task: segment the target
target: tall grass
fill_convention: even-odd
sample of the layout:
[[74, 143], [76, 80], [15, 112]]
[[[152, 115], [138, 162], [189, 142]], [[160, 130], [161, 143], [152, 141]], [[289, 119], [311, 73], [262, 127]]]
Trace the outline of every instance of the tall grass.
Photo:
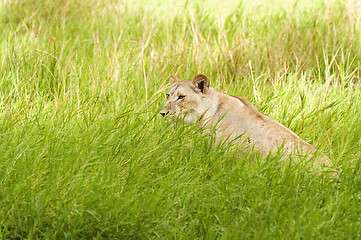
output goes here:
[[[361, 92], [359, 87], [361, 55], [360, 5], [359, 1], [256, 1], [252, 3], [229, 0], [222, 4], [217, 1], [120, 1], [21, 0], [0, 2], [0, 238], [7, 239], [101, 238], [136, 239], [150, 238], [207, 239], [221, 238], [228, 239], [308, 239], [317, 238], [358, 239], [361, 234], [360, 124]], [[214, 143], [212, 136], [201, 134], [201, 129], [181, 122], [163, 122], [158, 113], [163, 103], [169, 75], [174, 73], [186, 79], [202, 71], [210, 77], [211, 85], [230, 94], [246, 97], [263, 112], [281, 122], [328, 155], [336, 167], [342, 169], [341, 178], [332, 180], [328, 176], [309, 173], [302, 165], [285, 165], [275, 153], [264, 160], [251, 152], [240, 154], [237, 146]]]

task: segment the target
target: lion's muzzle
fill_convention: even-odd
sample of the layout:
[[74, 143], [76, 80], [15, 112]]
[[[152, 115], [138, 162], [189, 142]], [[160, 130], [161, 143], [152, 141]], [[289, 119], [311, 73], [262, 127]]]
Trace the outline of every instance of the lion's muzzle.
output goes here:
[[169, 111], [165, 110], [161, 110], [163, 111], [160, 111], [160, 113], [162, 116], [163, 117], [164, 117], [169, 114]]

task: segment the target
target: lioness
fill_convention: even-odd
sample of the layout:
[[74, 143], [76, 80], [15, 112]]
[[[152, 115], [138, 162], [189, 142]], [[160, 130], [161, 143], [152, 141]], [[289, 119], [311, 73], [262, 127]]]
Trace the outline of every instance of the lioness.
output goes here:
[[[286, 158], [290, 155], [311, 155], [316, 152], [316, 148], [302, 139], [289, 129], [280, 123], [260, 112], [252, 103], [241, 97], [236, 97], [220, 92], [209, 86], [209, 78], [203, 74], [199, 74], [190, 80], [183, 80], [172, 74], [170, 78], [171, 88], [167, 95], [167, 100], [163, 108], [160, 113], [162, 116], [179, 117], [183, 118], [186, 122], [190, 123], [198, 121], [201, 124], [207, 124], [216, 125], [216, 139], [223, 139], [232, 140], [236, 139], [246, 142], [260, 153], [265, 158], [271, 151], [276, 152], [280, 147]], [[317, 167], [326, 165], [330, 166], [331, 162], [327, 156], [322, 156], [315, 159], [314, 167]]]

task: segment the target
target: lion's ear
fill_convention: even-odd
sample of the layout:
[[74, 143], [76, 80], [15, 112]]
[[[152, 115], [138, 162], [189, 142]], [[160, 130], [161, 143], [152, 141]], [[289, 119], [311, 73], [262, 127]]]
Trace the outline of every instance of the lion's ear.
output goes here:
[[208, 91], [209, 87], [209, 79], [206, 75], [202, 74], [197, 74], [192, 80], [192, 82], [195, 86], [197, 88], [204, 94]]
[[171, 84], [175, 83], [179, 81], [181, 81], [183, 80], [179, 77], [175, 75], [171, 75], [170, 78], [170, 82]]

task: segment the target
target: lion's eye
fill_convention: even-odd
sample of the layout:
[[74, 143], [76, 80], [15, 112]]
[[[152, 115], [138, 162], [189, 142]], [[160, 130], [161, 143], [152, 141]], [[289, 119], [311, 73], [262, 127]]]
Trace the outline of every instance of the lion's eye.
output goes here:
[[183, 95], [179, 95], [178, 98], [178, 100], [184, 99], [186, 97]]

